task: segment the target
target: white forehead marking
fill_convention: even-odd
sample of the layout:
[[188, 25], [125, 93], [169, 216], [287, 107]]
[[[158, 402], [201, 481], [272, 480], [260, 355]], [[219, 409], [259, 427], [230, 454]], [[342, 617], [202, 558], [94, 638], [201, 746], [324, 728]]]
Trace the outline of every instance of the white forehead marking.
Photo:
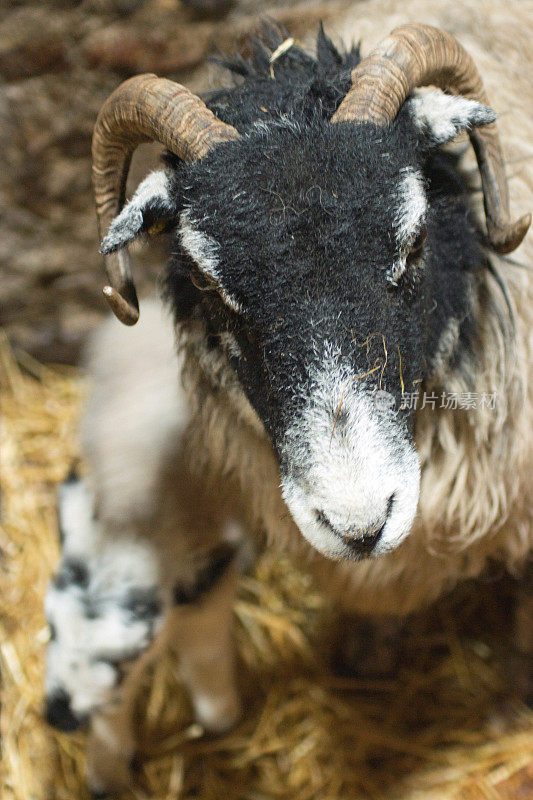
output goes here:
[[228, 306], [238, 313], [242, 313], [242, 308], [236, 300], [226, 292], [221, 283], [218, 268], [218, 244], [213, 238], [197, 229], [191, 220], [188, 212], [184, 211], [181, 215], [179, 231], [182, 245], [191, 257], [206, 274], [217, 282], [219, 293]]
[[388, 272], [387, 278], [394, 286], [397, 282], [406, 269], [407, 248], [412, 243], [415, 236], [418, 231], [427, 211], [427, 201], [421, 174], [411, 167], [406, 167], [401, 172], [402, 177], [400, 183], [397, 198], [397, 205], [394, 222], [397, 241], [400, 246], [401, 251]]
[[181, 214], [180, 225], [180, 234], [182, 246], [186, 249], [189, 254], [207, 274], [215, 280], [219, 279], [217, 268], [218, 264], [218, 246], [216, 241], [211, 237], [197, 229], [192, 222], [187, 211], [185, 211]]
[[398, 193], [397, 206], [395, 217], [395, 225], [397, 238], [400, 244], [407, 243], [416, 232], [427, 210], [427, 202], [421, 174], [410, 167], [406, 167], [401, 171], [402, 175]]

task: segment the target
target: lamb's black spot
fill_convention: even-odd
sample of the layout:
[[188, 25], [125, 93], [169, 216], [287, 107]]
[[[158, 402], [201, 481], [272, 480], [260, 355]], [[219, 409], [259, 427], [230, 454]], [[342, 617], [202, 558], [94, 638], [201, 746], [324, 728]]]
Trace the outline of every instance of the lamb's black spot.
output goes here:
[[173, 600], [176, 605], [182, 605], [191, 604], [199, 601], [218, 581], [222, 576], [232, 561], [235, 555], [235, 550], [234, 546], [227, 544], [223, 544], [213, 550], [210, 555], [206, 563], [197, 572], [194, 579], [190, 584], [178, 583], [174, 586], [173, 593]]
[[66, 559], [63, 563], [60, 571], [53, 581], [55, 588], [59, 590], [63, 590], [72, 584], [82, 588], [86, 588], [89, 581], [89, 574], [86, 566], [78, 560], [70, 559]]
[[129, 591], [122, 605], [129, 612], [136, 621], [151, 621], [161, 613], [161, 603], [157, 597], [156, 588], [148, 589], [133, 589]]
[[85, 717], [76, 716], [72, 709], [70, 696], [62, 689], [56, 689], [47, 697], [46, 704], [45, 717], [48, 724], [53, 727], [64, 732], [72, 732], [82, 726], [86, 721]]
[[56, 628], [54, 624], [50, 622], [49, 625], [49, 631], [50, 641], [55, 641], [57, 638], [57, 632]]

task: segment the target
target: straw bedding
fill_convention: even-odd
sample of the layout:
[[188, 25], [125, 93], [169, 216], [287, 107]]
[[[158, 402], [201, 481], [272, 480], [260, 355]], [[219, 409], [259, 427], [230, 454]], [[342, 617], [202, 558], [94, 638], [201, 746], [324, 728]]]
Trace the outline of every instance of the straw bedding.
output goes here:
[[[415, 800], [504, 800], [533, 798], [533, 713], [523, 705], [506, 676], [506, 656], [515, 585], [507, 579], [462, 587], [431, 611], [409, 621], [399, 644], [399, 667], [393, 678], [343, 676], [328, 665], [333, 614], [304, 575], [279, 556], [265, 555], [252, 575], [244, 578], [235, 611], [241, 681], [247, 712], [237, 730], [219, 739], [209, 739], [194, 725], [170, 655], [147, 677], [138, 708], [142, 764], [138, 785], [128, 798], [169, 798], [279, 800]], [[16, 362], [3, 339], [0, 343], [2, 525], [0, 529], [0, 604], [1, 734], [0, 797], [4, 800], [83, 800], [87, 797], [83, 774], [83, 734], [66, 736], [49, 730], [41, 718], [43, 658], [48, 634], [42, 608], [44, 591], [58, 555], [55, 513], [55, 484], [62, 479], [77, 454], [76, 425], [85, 385], [75, 370], [44, 367], [22, 355]]]

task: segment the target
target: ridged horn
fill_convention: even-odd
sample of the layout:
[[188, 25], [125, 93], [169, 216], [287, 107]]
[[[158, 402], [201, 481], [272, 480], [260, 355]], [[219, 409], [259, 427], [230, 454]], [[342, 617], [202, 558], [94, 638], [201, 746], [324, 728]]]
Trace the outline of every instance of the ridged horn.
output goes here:
[[[109, 226], [124, 204], [126, 179], [132, 155], [138, 144], [151, 141], [159, 142], [184, 161], [191, 161], [203, 157], [217, 144], [239, 138], [239, 134], [235, 128], [220, 121], [199, 98], [178, 83], [149, 74], [129, 79], [120, 85], [102, 106], [95, 125], [92, 143], [92, 173], [96, 208], [100, 238], [104, 236]], [[124, 250], [103, 256], [110, 285], [104, 288], [104, 293], [114, 313], [124, 324], [134, 325], [139, 317], [138, 300], [130, 269], [128, 252]]]
[[[452, 35], [435, 27], [421, 24], [409, 24], [397, 28], [352, 70], [352, 87], [333, 116], [332, 121], [372, 122], [379, 125], [390, 123], [395, 117], [406, 99], [416, 87], [432, 85], [490, 106], [480, 75], [471, 57]], [[526, 214], [513, 224], [509, 212], [509, 195], [502, 151], [495, 123], [469, 132], [481, 176], [489, 241], [497, 253], [508, 253], [518, 247], [531, 224], [531, 214]]]

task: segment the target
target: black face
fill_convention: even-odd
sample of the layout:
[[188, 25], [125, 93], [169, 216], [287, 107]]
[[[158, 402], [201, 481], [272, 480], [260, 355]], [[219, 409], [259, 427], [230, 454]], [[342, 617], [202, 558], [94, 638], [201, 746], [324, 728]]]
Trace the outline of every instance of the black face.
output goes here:
[[[234, 145], [222, 147], [178, 178], [188, 186], [183, 200], [192, 228], [212, 240], [213, 265], [207, 278], [201, 262], [182, 257], [173, 262], [174, 275], [192, 270], [193, 283], [207, 290], [196, 294], [216, 346], [217, 335], [226, 330], [234, 335], [241, 356], [229, 355], [247, 395], [276, 444], [306, 396], [312, 370], [318, 369], [326, 354], [334, 350], [366, 384], [391, 394], [399, 411], [403, 393], [413, 392], [431, 372], [443, 334], [452, 319], [467, 329], [469, 288], [481, 259], [464, 205], [455, 189], [443, 201], [433, 187], [445, 180], [454, 188], [443, 163], [427, 162], [427, 152], [421, 148], [407, 116], [389, 129], [315, 121], [312, 125], [278, 124], [264, 134], [259, 129]], [[414, 187], [407, 178], [420, 175]], [[397, 264], [403, 266], [399, 277], [394, 271]]]
[[[166, 169], [147, 178], [110, 228], [103, 245], [106, 252], [123, 247], [159, 217], [177, 233], [165, 281], [178, 324], [178, 335], [187, 339], [194, 329], [192, 359], [200, 358], [204, 368], [222, 370], [238, 394], [241, 388], [269, 434], [279, 461], [282, 495], [303, 536], [324, 555], [335, 558], [359, 558], [393, 549], [408, 535], [417, 510], [420, 468], [411, 433], [415, 403], [406, 401], [431, 378], [466, 358], [476, 329], [473, 322], [476, 274], [484, 263], [476, 230], [469, 213], [464, 184], [450, 158], [439, 154], [438, 147], [469, 128], [494, 122], [494, 112], [477, 102], [436, 91], [408, 99], [390, 126], [330, 121], [349, 87], [351, 70], [359, 61], [357, 49], [342, 56], [322, 34], [317, 41], [317, 60], [291, 45], [273, 68], [267, 51], [258, 51], [250, 64], [240, 61], [229, 66], [244, 78], [240, 85], [213, 95], [208, 105], [221, 120], [235, 126], [242, 138], [215, 147], [204, 159], [188, 165], [169, 155]], [[202, 358], [209, 347], [221, 358]]]

